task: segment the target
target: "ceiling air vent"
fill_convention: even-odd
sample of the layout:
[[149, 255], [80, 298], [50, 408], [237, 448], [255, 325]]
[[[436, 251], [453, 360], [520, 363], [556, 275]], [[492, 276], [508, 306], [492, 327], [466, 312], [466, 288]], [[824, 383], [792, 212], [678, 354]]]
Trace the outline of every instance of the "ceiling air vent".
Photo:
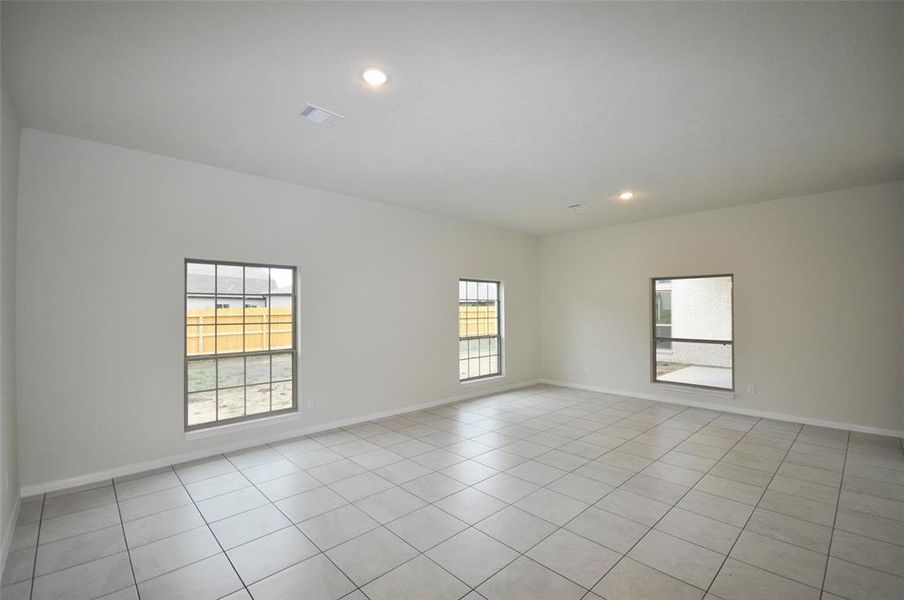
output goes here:
[[318, 124], [325, 124], [337, 125], [342, 121], [344, 117], [338, 114], [310, 104], [306, 104], [298, 114], [303, 118]]

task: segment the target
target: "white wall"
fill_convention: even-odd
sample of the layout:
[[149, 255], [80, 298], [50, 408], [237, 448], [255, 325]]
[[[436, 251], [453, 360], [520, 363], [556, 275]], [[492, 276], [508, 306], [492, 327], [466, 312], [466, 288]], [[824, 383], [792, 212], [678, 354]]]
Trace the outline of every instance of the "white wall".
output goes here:
[[[20, 473], [26, 487], [228, 444], [245, 444], [297, 428], [458, 396], [534, 379], [538, 366], [537, 238], [126, 149], [25, 129], [22, 136], [19, 207], [18, 350]], [[187, 439], [183, 433], [183, 260], [187, 257], [298, 265], [301, 283], [299, 400], [313, 399], [314, 407], [301, 409], [301, 420], [200, 439]], [[458, 384], [457, 295], [459, 276], [502, 279], [506, 298], [506, 377], [501, 381], [463, 385]], [[137, 342], [123, 344], [125, 331]]]
[[0, 569], [5, 559], [6, 544], [10, 539], [13, 526], [12, 518], [18, 501], [16, 387], [15, 368], [15, 298], [17, 193], [20, 128], [15, 111], [0, 83], [0, 100], [2, 107], [0, 114], [0, 189]]
[[[729, 406], [887, 429], [904, 430], [904, 240], [904, 182], [898, 182], [541, 238], [540, 257], [541, 305], [541, 373], [544, 378], [641, 394], [687, 398], [667, 384], [650, 384], [650, 277], [733, 272], [736, 398], [703, 399]], [[748, 384], [756, 385], [756, 394], [746, 393]]]

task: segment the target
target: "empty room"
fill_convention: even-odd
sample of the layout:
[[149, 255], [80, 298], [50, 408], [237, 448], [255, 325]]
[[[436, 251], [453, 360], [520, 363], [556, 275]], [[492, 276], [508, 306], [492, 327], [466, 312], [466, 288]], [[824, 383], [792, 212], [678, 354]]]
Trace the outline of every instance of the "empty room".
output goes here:
[[0, 158], [0, 599], [19, 600], [904, 600], [904, 2], [484, 2], [2, 1]]

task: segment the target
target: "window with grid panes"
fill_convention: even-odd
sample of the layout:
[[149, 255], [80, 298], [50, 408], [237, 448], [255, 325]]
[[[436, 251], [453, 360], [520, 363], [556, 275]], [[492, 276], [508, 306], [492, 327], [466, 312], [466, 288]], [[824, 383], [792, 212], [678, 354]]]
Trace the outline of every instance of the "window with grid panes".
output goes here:
[[501, 375], [502, 370], [502, 337], [501, 333], [502, 315], [501, 286], [499, 282], [493, 281], [461, 279], [459, 283], [459, 369], [460, 382]]
[[296, 409], [296, 267], [198, 260], [188, 259], [185, 264], [185, 426], [187, 430], [288, 412]]

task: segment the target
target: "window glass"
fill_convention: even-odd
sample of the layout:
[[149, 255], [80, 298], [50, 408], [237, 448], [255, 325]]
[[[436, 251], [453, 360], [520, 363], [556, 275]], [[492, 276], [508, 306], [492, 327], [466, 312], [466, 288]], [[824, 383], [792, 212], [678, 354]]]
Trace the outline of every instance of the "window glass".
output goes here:
[[502, 362], [499, 357], [502, 346], [501, 341], [501, 306], [499, 282], [476, 280], [459, 280], [459, 376], [462, 381], [500, 375]]
[[227, 264], [203, 261], [186, 261], [185, 282], [185, 381], [186, 429], [192, 429], [296, 408], [295, 391], [295, 268], [232, 263]]
[[733, 369], [733, 275], [657, 278], [653, 280], [652, 308], [653, 318], [653, 381], [729, 390], [734, 390]]

